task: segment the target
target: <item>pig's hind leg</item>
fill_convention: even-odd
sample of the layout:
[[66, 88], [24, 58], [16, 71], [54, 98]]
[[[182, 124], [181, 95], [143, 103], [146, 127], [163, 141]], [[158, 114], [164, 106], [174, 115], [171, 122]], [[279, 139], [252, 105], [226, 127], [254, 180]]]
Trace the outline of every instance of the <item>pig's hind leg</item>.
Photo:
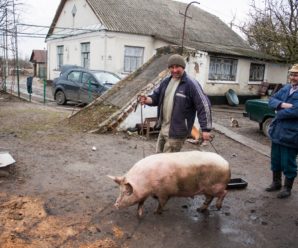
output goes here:
[[220, 210], [222, 206], [223, 201], [227, 193], [227, 190], [223, 190], [222, 192], [217, 195], [216, 206], [217, 209]]
[[205, 194], [205, 200], [203, 204], [200, 208], [197, 209], [197, 211], [202, 212], [206, 211], [208, 208], [214, 197], [210, 195]]

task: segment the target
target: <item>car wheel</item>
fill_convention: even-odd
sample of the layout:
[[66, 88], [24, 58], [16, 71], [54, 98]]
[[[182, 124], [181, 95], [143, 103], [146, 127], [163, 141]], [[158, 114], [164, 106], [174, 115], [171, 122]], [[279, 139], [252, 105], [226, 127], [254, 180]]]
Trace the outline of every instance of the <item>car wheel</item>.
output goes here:
[[271, 123], [273, 119], [274, 118], [268, 118], [263, 122], [262, 129], [262, 130], [265, 136], [269, 137], [269, 128]]
[[60, 90], [56, 92], [55, 95], [56, 103], [59, 105], [64, 105], [66, 102], [66, 97], [63, 91]]

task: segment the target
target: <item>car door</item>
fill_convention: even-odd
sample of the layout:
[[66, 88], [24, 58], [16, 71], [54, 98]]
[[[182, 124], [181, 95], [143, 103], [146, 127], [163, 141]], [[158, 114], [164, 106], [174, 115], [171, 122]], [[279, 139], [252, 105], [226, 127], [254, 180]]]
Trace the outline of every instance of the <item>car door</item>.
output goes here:
[[81, 71], [73, 70], [69, 72], [64, 83], [65, 92], [67, 100], [74, 101], [79, 101], [79, 92], [82, 87], [81, 75], [82, 73]]
[[87, 72], [83, 72], [82, 77], [82, 84], [83, 84], [79, 94], [80, 101], [85, 103], [89, 103], [91, 102], [103, 93], [106, 89], [107, 88], [102, 85], [94, 78], [92, 74]]

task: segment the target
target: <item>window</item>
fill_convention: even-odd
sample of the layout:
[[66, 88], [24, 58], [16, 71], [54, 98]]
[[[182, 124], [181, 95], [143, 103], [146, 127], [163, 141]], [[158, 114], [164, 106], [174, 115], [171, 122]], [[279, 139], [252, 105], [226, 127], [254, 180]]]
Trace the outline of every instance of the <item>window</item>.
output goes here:
[[90, 82], [90, 85], [93, 85], [98, 87], [99, 85], [99, 84], [91, 74], [87, 73], [83, 73], [82, 79], [82, 83], [88, 85], [89, 85]]
[[233, 81], [237, 80], [236, 79], [236, 76], [238, 60], [236, 59], [217, 57], [210, 57], [210, 62], [208, 79], [211, 80]]
[[69, 73], [67, 77], [67, 79], [73, 82], [81, 83], [80, 82], [80, 78], [81, 72], [75, 71], [73, 71]]
[[85, 84], [86, 83], [90, 83], [88, 81], [92, 79], [90, 74], [88, 73], [83, 73], [82, 79], [82, 83]]
[[250, 81], [263, 81], [264, 79], [265, 68], [265, 64], [261, 64], [251, 63], [250, 67], [249, 80]]
[[63, 64], [63, 54], [64, 46], [57, 46], [57, 68], [60, 69], [61, 69], [61, 67]]
[[89, 42], [87, 43], [81, 43], [81, 66], [85, 68], [89, 69], [90, 65], [90, 44]]
[[134, 71], [143, 64], [144, 47], [137, 47], [125, 46], [124, 57], [124, 72], [130, 72]]

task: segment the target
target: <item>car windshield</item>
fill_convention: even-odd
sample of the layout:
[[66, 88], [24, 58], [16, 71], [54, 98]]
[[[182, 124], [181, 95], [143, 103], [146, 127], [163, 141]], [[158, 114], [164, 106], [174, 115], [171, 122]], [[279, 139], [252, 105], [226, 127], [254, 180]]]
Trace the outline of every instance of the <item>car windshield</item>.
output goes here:
[[115, 75], [111, 73], [105, 72], [94, 72], [94, 75], [102, 84], [107, 85], [113, 85], [117, 83], [120, 79], [120, 78]]

